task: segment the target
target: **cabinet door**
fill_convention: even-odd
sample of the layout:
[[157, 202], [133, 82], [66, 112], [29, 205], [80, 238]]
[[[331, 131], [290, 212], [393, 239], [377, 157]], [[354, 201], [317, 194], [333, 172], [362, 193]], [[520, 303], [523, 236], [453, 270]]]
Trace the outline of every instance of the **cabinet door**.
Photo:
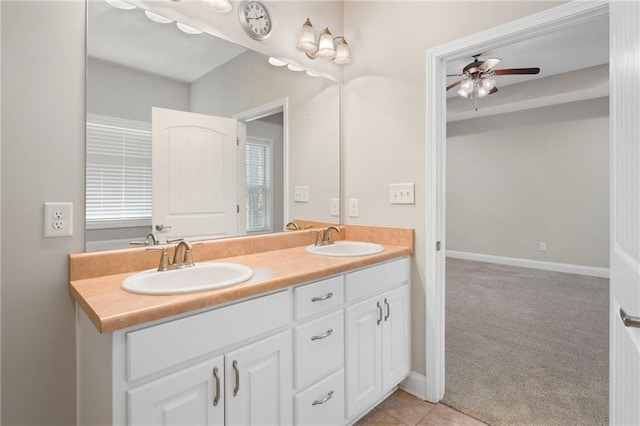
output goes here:
[[347, 410], [347, 418], [351, 418], [369, 406], [382, 392], [382, 382], [381, 371], [382, 363], [381, 340], [382, 319], [383, 313], [379, 298], [375, 297], [346, 308], [345, 313], [345, 331], [346, 335], [345, 344], [346, 348], [345, 356]]
[[128, 391], [129, 419], [129, 425], [184, 425], [188, 424], [209, 425], [224, 425], [224, 415], [223, 356], [213, 359], [159, 379]]
[[383, 294], [382, 299], [384, 310], [384, 317], [382, 331], [382, 335], [383, 367], [382, 371], [383, 379], [383, 390], [386, 391], [395, 386], [409, 374], [410, 370], [410, 332], [409, 285], [404, 285], [396, 289]]
[[241, 348], [225, 355], [227, 408], [226, 415], [228, 425], [268, 425], [291, 424], [293, 419], [292, 398], [292, 353], [291, 332], [287, 331]]

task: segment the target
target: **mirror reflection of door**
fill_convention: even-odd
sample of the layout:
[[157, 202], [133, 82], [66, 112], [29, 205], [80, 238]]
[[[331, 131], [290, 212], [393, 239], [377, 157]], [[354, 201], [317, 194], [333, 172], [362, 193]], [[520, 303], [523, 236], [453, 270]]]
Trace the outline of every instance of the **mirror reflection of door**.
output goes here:
[[161, 240], [181, 238], [196, 240], [228, 237], [236, 234], [238, 215], [236, 180], [237, 122], [233, 119], [153, 107], [152, 118], [153, 210], [153, 225]]

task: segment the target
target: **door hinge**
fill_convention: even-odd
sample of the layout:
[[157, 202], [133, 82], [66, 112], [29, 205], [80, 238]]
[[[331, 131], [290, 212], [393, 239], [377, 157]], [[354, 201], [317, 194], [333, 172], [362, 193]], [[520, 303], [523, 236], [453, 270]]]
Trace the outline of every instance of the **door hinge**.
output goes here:
[[237, 211], [235, 212], [240, 213], [240, 208], [239, 204], [236, 205], [237, 209], [236, 208]]
[[239, 137], [236, 137], [236, 145], [239, 146], [239, 141], [240, 143]]
[[441, 249], [441, 243], [442, 242], [438, 241], [436, 243], [436, 251], [440, 251]]

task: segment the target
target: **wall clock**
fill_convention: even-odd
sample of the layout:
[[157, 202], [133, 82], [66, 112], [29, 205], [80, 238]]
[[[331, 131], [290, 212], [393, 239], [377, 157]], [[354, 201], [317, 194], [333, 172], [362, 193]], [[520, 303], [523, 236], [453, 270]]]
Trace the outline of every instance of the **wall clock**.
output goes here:
[[272, 18], [266, 6], [259, 1], [253, 0], [249, 0], [241, 3], [238, 9], [238, 15], [241, 26], [249, 36], [256, 40], [265, 40], [271, 33], [273, 26]]

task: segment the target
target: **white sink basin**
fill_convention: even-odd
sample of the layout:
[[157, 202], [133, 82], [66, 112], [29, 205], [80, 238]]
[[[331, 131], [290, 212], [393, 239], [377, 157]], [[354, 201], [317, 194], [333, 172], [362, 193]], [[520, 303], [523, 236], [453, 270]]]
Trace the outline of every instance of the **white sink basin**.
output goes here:
[[374, 254], [382, 252], [384, 249], [381, 245], [373, 243], [352, 241], [338, 241], [333, 244], [322, 246], [311, 245], [306, 247], [306, 251], [313, 254], [328, 256], [337, 256], [341, 257], [350, 256], [362, 256]]
[[199, 263], [194, 266], [182, 269], [163, 271], [152, 270], [144, 271], [128, 277], [122, 282], [122, 288], [127, 291], [135, 293], [157, 295], [178, 294], [218, 289], [241, 283], [250, 279], [253, 275], [253, 271], [244, 265], [229, 263], [217, 262], [215, 263]]

